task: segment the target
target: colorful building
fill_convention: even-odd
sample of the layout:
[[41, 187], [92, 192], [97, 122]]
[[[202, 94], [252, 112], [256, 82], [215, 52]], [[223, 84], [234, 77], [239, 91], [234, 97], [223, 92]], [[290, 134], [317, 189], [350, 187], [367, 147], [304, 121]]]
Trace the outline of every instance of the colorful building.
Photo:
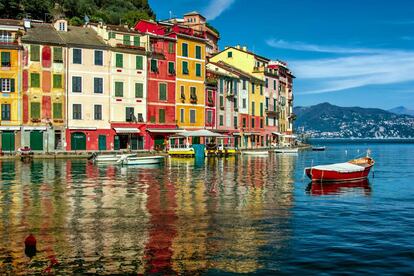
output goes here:
[[0, 22], [0, 103], [1, 112], [0, 123], [0, 152], [13, 152], [20, 147], [20, 139], [21, 135], [20, 128], [22, 120], [21, 103], [22, 97], [21, 72], [22, 48], [20, 44], [20, 38], [24, 31], [22, 22], [17, 20], [1, 19]]
[[205, 128], [212, 130], [216, 129], [216, 118], [217, 110], [216, 106], [217, 100], [217, 93], [218, 81], [219, 73], [218, 75], [212, 66], [213, 65], [207, 64], [206, 69], [205, 95]]
[[34, 151], [41, 151], [48, 152], [58, 150], [62, 150], [65, 142], [65, 123], [64, 118], [65, 110], [65, 76], [66, 50], [65, 43], [57, 31], [67, 29], [67, 25], [63, 26], [58, 23], [54, 25], [42, 23], [32, 23], [26, 20], [25, 24], [26, 32], [22, 39], [22, 43], [24, 48], [23, 63], [23, 96], [22, 107], [23, 122], [21, 140], [21, 145], [29, 147]]
[[141, 20], [135, 26], [135, 30], [150, 36], [150, 43], [149, 47], [150, 51], [148, 61], [148, 75], [147, 116], [148, 118], [146, 132], [147, 149], [154, 149], [159, 150], [164, 149], [170, 135], [176, 133], [177, 129], [177, 125], [175, 112], [176, 95], [175, 97], [176, 85], [176, 40], [171, 33], [167, 33], [164, 27], [155, 22]]

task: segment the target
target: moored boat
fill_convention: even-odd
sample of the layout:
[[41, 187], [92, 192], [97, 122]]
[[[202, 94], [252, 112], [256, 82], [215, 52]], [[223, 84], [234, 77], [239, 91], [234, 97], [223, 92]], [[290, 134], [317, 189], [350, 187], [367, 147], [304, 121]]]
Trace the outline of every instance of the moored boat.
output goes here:
[[92, 162], [101, 163], [116, 163], [120, 158], [127, 157], [134, 157], [138, 155], [134, 154], [98, 154], [94, 153], [89, 158]]
[[277, 153], [292, 153], [294, 154], [298, 153], [298, 148], [277, 148], [279, 149], [275, 149], [274, 152]]
[[327, 165], [321, 165], [305, 168], [305, 172], [308, 177], [313, 181], [320, 182], [329, 182], [352, 181], [356, 181], [367, 178], [371, 169], [374, 165], [374, 160], [368, 156], [362, 158], [351, 160], [347, 162], [343, 163], [339, 163]]
[[313, 146], [312, 149], [312, 151], [325, 151], [326, 147], [324, 146]]
[[136, 157], [123, 157], [118, 160], [117, 163], [119, 163], [122, 165], [142, 165], [159, 164], [163, 162], [164, 162], [165, 157], [163, 156], [154, 156], [138, 157], [134, 156]]
[[247, 151], [242, 151], [242, 154], [245, 155], [263, 156], [267, 156], [269, 155], [268, 151], [264, 151], [256, 150], [258, 151], [252, 150], [245, 150]]

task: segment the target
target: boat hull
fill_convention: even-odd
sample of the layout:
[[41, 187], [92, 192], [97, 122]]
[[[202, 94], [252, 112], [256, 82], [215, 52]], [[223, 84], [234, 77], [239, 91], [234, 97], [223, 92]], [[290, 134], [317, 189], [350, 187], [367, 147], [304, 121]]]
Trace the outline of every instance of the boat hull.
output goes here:
[[340, 182], [359, 181], [367, 178], [372, 167], [373, 166], [367, 166], [363, 171], [353, 172], [345, 172], [329, 171], [310, 168], [307, 168], [305, 171], [306, 175], [313, 181], [318, 182]]
[[297, 148], [295, 149], [275, 149], [274, 151], [275, 153], [294, 154], [298, 153], [298, 149]]
[[155, 156], [153, 157], [135, 157], [126, 159], [122, 161], [122, 165], [142, 165], [159, 164], [163, 162], [164, 161], [164, 157], [162, 156]]

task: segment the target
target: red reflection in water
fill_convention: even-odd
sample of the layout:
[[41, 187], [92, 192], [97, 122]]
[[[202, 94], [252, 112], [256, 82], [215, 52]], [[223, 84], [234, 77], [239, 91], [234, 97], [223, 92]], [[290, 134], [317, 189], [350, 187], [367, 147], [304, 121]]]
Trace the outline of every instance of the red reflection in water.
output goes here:
[[358, 190], [363, 191], [365, 195], [370, 195], [371, 190], [368, 179], [352, 182], [340, 182], [318, 183], [310, 183], [307, 189], [310, 194], [315, 196], [326, 195], [344, 194], [357, 191]]

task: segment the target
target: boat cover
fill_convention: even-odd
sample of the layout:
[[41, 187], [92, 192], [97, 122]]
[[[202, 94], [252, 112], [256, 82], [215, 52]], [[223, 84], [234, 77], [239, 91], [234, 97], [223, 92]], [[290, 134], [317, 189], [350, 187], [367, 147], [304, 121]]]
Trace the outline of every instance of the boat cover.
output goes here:
[[353, 164], [346, 162], [344, 163], [340, 163], [328, 165], [321, 165], [312, 167], [312, 169], [322, 170], [327, 171], [333, 171], [341, 173], [348, 173], [364, 171], [365, 169], [364, 167]]

